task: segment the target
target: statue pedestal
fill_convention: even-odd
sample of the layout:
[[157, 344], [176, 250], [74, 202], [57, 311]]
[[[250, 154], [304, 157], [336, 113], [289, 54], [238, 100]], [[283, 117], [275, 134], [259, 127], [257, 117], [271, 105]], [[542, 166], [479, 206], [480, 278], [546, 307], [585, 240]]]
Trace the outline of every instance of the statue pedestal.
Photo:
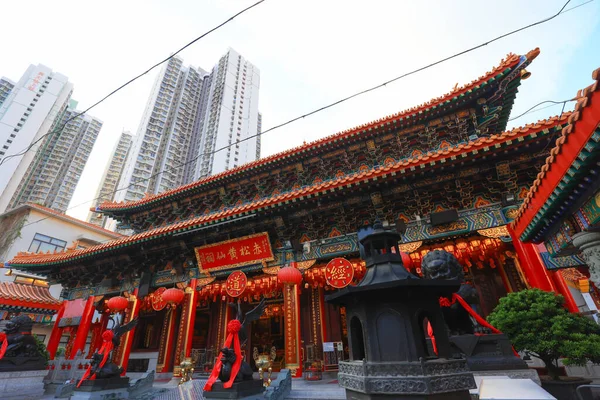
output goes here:
[[475, 372], [482, 371], [528, 369], [527, 364], [520, 358], [514, 354], [510, 340], [503, 334], [478, 335], [466, 335], [452, 336], [449, 338], [456, 356], [466, 356], [467, 363], [471, 371]]
[[90, 392], [84, 392], [75, 390], [69, 400], [104, 400], [108, 399], [115, 400], [124, 400], [129, 398], [129, 393], [126, 387], [121, 389], [113, 389], [101, 390]]
[[263, 393], [265, 389], [262, 380], [248, 380], [232, 384], [234, 385], [229, 389], [223, 388], [223, 383], [217, 382], [213, 385], [211, 391], [204, 391], [203, 395], [205, 399], [240, 399], [258, 394]]
[[4, 400], [36, 400], [41, 398], [44, 393], [44, 385], [43, 380], [49, 371], [45, 370], [22, 371], [0, 372], [0, 397]]
[[107, 398], [106, 395], [110, 394], [114, 400], [129, 399], [129, 377], [118, 377], [103, 379], [87, 380], [82, 383], [80, 387], [75, 389], [71, 398], [73, 400], [102, 400]]
[[436, 359], [419, 362], [394, 362], [344, 361], [339, 364], [340, 369], [338, 375], [339, 385], [346, 389], [347, 399], [363, 400], [372, 399], [396, 399], [400, 398], [408, 400], [418, 399], [425, 400], [439, 399], [452, 400], [469, 398], [469, 389], [475, 386], [473, 376], [469, 370], [465, 360]]
[[458, 355], [465, 357], [469, 368], [475, 377], [504, 377], [514, 379], [530, 379], [541, 386], [541, 382], [538, 375], [537, 371], [533, 369], [529, 369], [525, 361], [515, 355], [509, 340], [504, 334], [491, 334], [482, 336], [472, 335], [451, 336], [450, 339], [454, 352]]

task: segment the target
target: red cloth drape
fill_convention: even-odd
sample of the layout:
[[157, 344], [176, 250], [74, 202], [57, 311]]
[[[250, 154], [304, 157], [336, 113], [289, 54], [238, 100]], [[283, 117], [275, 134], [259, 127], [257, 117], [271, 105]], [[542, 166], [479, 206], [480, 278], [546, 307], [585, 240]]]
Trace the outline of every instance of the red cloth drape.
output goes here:
[[[229, 348], [233, 343], [236, 359], [232, 367], [231, 375], [229, 381], [223, 384], [223, 388], [231, 388], [232, 385], [241, 367], [242, 359], [241, 347], [238, 333], [241, 329], [241, 323], [237, 320], [230, 320], [227, 326], [227, 331], [228, 335], [224, 344], [224, 347]], [[222, 364], [221, 358], [223, 354], [220, 352], [211, 374], [203, 389], [205, 391], [211, 391], [213, 385], [216, 381], [220, 372]]]
[[4, 356], [6, 352], [8, 345], [8, 340], [5, 332], [0, 332], [0, 342], [2, 342], [2, 344], [0, 346], [0, 358], [1, 360]]
[[[110, 354], [114, 346], [112, 340], [114, 338], [114, 334], [112, 330], [107, 330], [102, 333], [103, 343], [98, 353], [104, 356], [98, 368], [99, 370], [104, 366], [107, 361]], [[83, 381], [88, 378], [91, 373], [91, 367], [92, 369], [91, 363], [87, 369], [77, 386], [79, 388]], [[95, 379], [95, 374], [89, 378], [92, 380]]]
[[437, 355], [438, 354], [436, 341], [435, 338], [433, 331], [433, 329], [430, 322], [428, 322], [428, 328], [427, 326], [428, 332], [428, 336], [430, 337], [432, 344], [434, 353]]

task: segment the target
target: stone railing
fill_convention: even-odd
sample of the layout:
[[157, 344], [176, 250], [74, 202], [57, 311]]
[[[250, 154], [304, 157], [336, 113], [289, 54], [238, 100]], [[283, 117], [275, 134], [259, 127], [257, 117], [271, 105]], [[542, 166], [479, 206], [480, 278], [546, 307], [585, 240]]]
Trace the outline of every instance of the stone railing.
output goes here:
[[264, 398], [270, 400], [283, 400], [288, 396], [291, 391], [292, 387], [292, 381], [291, 374], [289, 369], [282, 369], [278, 374], [276, 378], [266, 390], [264, 394]]
[[215, 351], [212, 349], [192, 349], [191, 353], [191, 357], [194, 362], [194, 368], [196, 373], [210, 373], [214, 364], [215, 360]]
[[59, 357], [48, 361], [48, 374], [44, 380], [47, 383], [58, 383], [63, 384], [68, 381], [74, 380], [77, 381], [82, 377], [89, 364], [90, 360], [86, 359], [82, 356], [77, 356], [74, 360], [67, 360], [63, 357]]

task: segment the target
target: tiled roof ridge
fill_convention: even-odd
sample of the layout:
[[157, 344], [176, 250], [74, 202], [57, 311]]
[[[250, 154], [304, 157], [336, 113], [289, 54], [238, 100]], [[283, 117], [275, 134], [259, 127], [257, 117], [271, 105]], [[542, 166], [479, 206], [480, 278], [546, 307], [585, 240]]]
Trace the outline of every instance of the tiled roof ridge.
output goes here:
[[23, 284], [15, 282], [0, 282], [0, 303], [2, 303], [2, 299], [28, 302], [35, 303], [40, 303], [46, 305], [60, 305], [61, 301], [53, 297], [50, 293], [48, 287], [43, 287]]
[[551, 149], [549, 155], [529, 190], [514, 219], [511, 223], [511, 227], [514, 229], [530, 205], [531, 201], [541, 184], [543, 180], [557, 156], [561, 151], [561, 147], [568, 140], [568, 136], [573, 132], [575, 123], [581, 118], [581, 110], [586, 107], [592, 94], [599, 89], [600, 75], [600, 67], [592, 72], [592, 78], [595, 82], [585, 88], [578, 91], [575, 97], [576, 103], [573, 111], [568, 118], [568, 125], [562, 129], [561, 134], [555, 142], [555, 147]]
[[242, 213], [249, 212], [266, 204], [273, 204], [283, 202], [322, 190], [330, 190], [333, 186], [362, 180], [380, 174], [404, 169], [427, 162], [431, 162], [471, 150], [487, 148], [504, 141], [513, 140], [530, 133], [548, 129], [568, 120], [572, 113], [566, 112], [560, 117], [556, 116], [510, 130], [498, 135], [493, 135], [487, 138], [480, 138], [472, 142], [440, 150], [404, 160], [389, 166], [380, 166], [367, 171], [357, 172], [313, 185], [282, 193], [245, 204], [239, 205], [223, 211], [218, 211], [175, 223], [155, 228], [150, 230], [83, 249], [51, 254], [47, 254], [20, 252], [8, 264], [9, 266], [22, 264], [50, 262], [70, 259], [105, 249], [105, 248], [119, 246], [145, 239], [162, 235], [201, 223], [205, 223], [222, 218], [235, 216]]
[[[135, 207], [186, 189], [202, 185], [212, 181], [244, 171], [293, 154], [309, 148], [315, 148], [332, 141], [338, 140], [353, 133], [370, 127], [375, 125], [384, 124], [395, 118], [408, 116], [424, 110], [467, 91], [482, 82], [488, 80], [506, 69], [513, 67], [518, 64], [520, 60], [520, 56], [510, 52], [506, 57], [501, 60], [500, 64], [485, 74], [467, 84], [453, 88], [450, 92], [421, 104], [399, 112], [337, 133], [272, 155], [249, 163], [244, 164], [230, 170], [215, 174], [161, 193], [155, 194], [147, 194], [141, 199], [128, 202], [103, 202], [96, 207], [91, 209], [91, 211], [99, 211], [113, 209], [120, 209], [128, 207]], [[540, 52], [539, 47], [530, 51], [525, 55], [526, 59], [530, 61], [534, 59]]]
[[34, 203], [28, 202], [24, 204], [35, 209], [58, 216], [64, 218], [68, 219], [74, 222], [85, 225], [96, 230], [103, 232], [110, 235], [120, 237], [124, 235], [106, 229], [83, 220], [70, 216], [66, 214], [44, 206]]

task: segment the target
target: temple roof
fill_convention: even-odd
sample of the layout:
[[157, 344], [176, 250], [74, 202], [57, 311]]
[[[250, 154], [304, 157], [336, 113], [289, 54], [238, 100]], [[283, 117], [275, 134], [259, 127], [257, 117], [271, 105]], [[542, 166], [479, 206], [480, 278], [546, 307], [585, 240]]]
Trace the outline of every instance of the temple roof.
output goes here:
[[58, 310], [62, 302], [52, 296], [49, 291], [48, 287], [29, 285], [12, 282], [0, 282], [0, 307], [5, 306], [9, 306], [16, 309], [35, 309]]
[[[317, 149], [321, 150], [328, 146], [334, 146], [349, 138], [365, 136], [375, 131], [400, 123], [412, 124], [438, 109], [479, 89], [499, 77], [506, 77], [509, 73], [516, 72], [516, 67], [524, 67], [539, 55], [540, 51], [536, 48], [523, 56], [510, 54], [496, 67], [482, 76], [463, 86], [457, 86], [451, 91], [420, 105], [400, 112], [326, 137], [240, 166], [158, 194], [149, 195], [139, 200], [127, 202], [105, 202], [90, 210], [106, 214], [121, 213], [131, 213], [149, 206], [154, 206], [163, 202], [170, 202], [174, 197], [183, 193], [187, 194], [205, 189], [209, 184], [223, 181], [227, 178], [237, 176], [241, 178], [243, 174], [256, 173], [256, 168], [273, 168], [274, 163], [292, 158], [300, 160], [308, 156]], [[506, 127], [506, 123], [513, 101], [508, 105], [503, 106], [500, 131]]]
[[598, 163], [600, 144], [600, 68], [592, 72], [592, 77], [596, 82], [577, 93], [577, 101], [574, 111], [568, 118], [568, 125], [562, 129], [561, 135], [555, 142], [556, 146], [552, 149], [523, 202], [512, 224], [513, 230], [522, 241], [542, 242], [545, 234], [550, 231], [572, 207], [589, 185], [598, 179], [597, 175], [590, 171]]
[[19, 269], [35, 271], [47, 266], [62, 264], [90, 259], [101, 254], [126, 247], [138, 243], [143, 243], [182, 233], [206, 226], [252, 214], [262, 210], [285, 205], [294, 202], [362, 184], [367, 182], [403, 174], [410, 174], [425, 168], [443, 164], [448, 166], [453, 163], [460, 163], [460, 159], [469, 155], [473, 156], [496, 150], [503, 151], [507, 147], [527, 140], [531, 140], [539, 135], [566, 122], [571, 114], [566, 112], [560, 117], [554, 117], [521, 127], [499, 134], [432, 152], [385, 166], [378, 166], [365, 171], [350, 174], [314, 184], [284, 193], [271, 196], [224, 210], [203, 215], [108, 242], [78, 250], [74, 249], [51, 254], [20, 253], [5, 265], [9, 267], [18, 267]]

